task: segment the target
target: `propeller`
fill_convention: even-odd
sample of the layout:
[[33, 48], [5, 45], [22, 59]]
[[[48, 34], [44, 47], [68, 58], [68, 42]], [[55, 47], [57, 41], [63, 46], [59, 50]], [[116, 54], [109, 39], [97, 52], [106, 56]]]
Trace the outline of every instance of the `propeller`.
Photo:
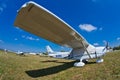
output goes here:
[[103, 50], [104, 53], [105, 50], [109, 50], [109, 44], [106, 40], [105, 42], [105, 46]]

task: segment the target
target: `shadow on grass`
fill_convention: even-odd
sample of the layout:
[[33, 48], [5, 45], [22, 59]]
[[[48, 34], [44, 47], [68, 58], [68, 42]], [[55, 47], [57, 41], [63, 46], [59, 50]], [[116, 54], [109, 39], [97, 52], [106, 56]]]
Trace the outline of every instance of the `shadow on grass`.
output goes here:
[[33, 70], [25, 71], [28, 75], [34, 78], [45, 76], [49, 75], [54, 74], [67, 69], [73, 67], [73, 64], [76, 62], [74, 61], [72, 62], [67, 62], [62, 65], [52, 67], [41, 69]]
[[57, 60], [48, 60], [44, 61], [40, 61], [43, 63], [48, 63], [52, 62], [57, 63], [68, 63], [66, 62], [61, 62]]
[[51, 62], [57, 62], [59, 60], [48, 60], [44, 61], [40, 61], [43, 63], [48, 62], [48, 63]]
[[[76, 61], [71, 61], [73, 62], [65, 62], [64, 64], [57, 66], [50, 67], [42, 69], [33, 70], [25, 71], [29, 76], [35, 78], [49, 75], [54, 74], [67, 69], [73, 67], [73, 66]], [[94, 64], [97, 62], [87, 62], [89, 63], [85, 63], [88, 64]], [[54, 61], [50, 61], [50, 62], [56, 62], [58, 63], [60, 62]], [[48, 60], [44, 62], [49, 62]], [[62, 62], [61, 61], [61, 63], [62, 63]]]
[[85, 64], [96, 64], [96, 62], [88, 62]]

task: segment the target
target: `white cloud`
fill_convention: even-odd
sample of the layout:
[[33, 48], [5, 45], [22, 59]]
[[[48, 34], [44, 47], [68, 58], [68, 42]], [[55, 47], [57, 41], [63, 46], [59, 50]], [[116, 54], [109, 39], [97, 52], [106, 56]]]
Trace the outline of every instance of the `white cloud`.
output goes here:
[[25, 38], [25, 35], [22, 35], [22, 38]]
[[27, 36], [26, 39], [30, 40], [39, 41], [39, 39], [37, 38], [35, 38]]
[[0, 8], [0, 13], [2, 13], [3, 12], [3, 8], [1, 6]]
[[38, 38], [34, 38], [30, 36], [28, 36], [22, 35], [22, 38], [33, 41], [39, 41], [39, 39]]
[[105, 45], [109, 42], [107, 40], [103, 40], [103, 42]]
[[117, 40], [120, 40], [120, 37], [118, 37]]
[[100, 45], [97, 43], [92, 44], [95, 46], [96, 46]]
[[90, 24], [81, 24], [79, 25], [80, 29], [85, 31], [90, 32], [94, 30], [98, 30], [96, 29], [98, 28]]
[[14, 27], [18, 30], [21, 28], [18, 27]]
[[21, 32], [23, 30], [19, 28], [20, 27], [16, 27], [14, 28]]
[[26, 39], [31, 40], [36, 40], [32, 37], [27, 36]]
[[0, 15], [3, 11], [3, 10], [8, 6], [4, 3], [1, 3], [0, 6]]

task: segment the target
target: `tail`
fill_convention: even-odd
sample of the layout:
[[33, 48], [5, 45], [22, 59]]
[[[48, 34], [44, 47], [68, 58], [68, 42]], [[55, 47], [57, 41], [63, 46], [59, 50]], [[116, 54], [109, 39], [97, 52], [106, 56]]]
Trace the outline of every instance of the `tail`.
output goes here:
[[54, 52], [49, 45], [47, 46], [46, 47], [48, 53], [53, 53]]

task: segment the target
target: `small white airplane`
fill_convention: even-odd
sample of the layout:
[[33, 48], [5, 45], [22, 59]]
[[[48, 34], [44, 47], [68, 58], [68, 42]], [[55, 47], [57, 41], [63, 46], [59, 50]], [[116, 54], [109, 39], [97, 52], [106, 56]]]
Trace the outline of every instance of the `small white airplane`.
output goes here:
[[30, 1], [30, 2], [25, 3], [20, 9], [18, 12], [14, 25], [23, 29], [38, 36], [55, 43], [60, 45], [72, 48], [72, 50], [68, 57], [69, 59], [80, 60], [80, 62], [78, 62], [74, 63], [74, 66], [80, 66], [80, 67], [85, 65], [85, 62], [84, 64], [83, 60], [87, 60], [92, 58], [96, 58], [98, 60], [95, 62], [99, 63], [103, 62], [102, 56], [104, 56], [108, 48], [108, 44], [107, 42], [106, 46], [100, 47], [96, 47], [90, 44], [84, 39], [82, 35], [81, 35], [74, 29], [68, 24], [57, 16], [48, 10], [34, 2]]
[[64, 58], [69, 57], [67, 56], [71, 53], [69, 52], [56, 52], [52, 50], [50, 46], [46, 46], [47, 52], [49, 57], [50, 56], [56, 58]]
[[18, 50], [16, 53], [18, 54], [22, 54], [25, 53]]

